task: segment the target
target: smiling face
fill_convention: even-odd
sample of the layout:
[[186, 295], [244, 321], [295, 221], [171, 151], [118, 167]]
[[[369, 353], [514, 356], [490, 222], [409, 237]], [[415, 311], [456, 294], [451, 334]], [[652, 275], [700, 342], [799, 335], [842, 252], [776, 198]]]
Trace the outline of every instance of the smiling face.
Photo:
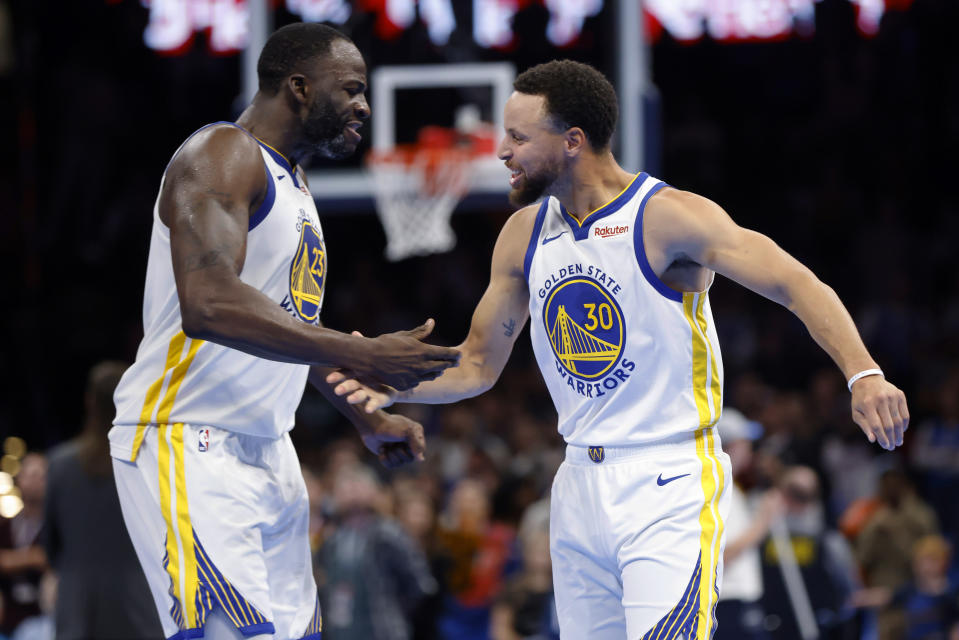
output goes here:
[[358, 131], [362, 124], [370, 115], [370, 109], [364, 94], [366, 87], [366, 66], [358, 49], [348, 40], [334, 40], [328, 53], [313, 62], [309, 80], [314, 89], [312, 102], [302, 120], [303, 144], [310, 153], [316, 153], [328, 158], [341, 159], [353, 154], [362, 138]]
[[511, 171], [510, 181], [511, 191], [509, 197], [514, 206], [525, 206], [550, 193], [551, 188], [565, 171], [567, 162], [564, 150], [564, 132], [547, 113], [543, 96], [514, 92], [507, 101], [504, 110], [504, 121], [505, 135], [496, 153]]

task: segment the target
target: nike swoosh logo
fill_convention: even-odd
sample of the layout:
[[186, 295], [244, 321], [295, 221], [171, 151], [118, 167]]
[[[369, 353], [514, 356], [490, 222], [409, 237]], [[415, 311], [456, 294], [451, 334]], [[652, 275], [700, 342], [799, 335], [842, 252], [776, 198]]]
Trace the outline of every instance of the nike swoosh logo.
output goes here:
[[664, 479], [661, 473], [657, 479], [657, 485], [663, 486], [673, 481], [690, 475], [689, 473], [685, 474], [679, 475]]
[[567, 232], [565, 230], [557, 235], [552, 237], [546, 238], [543, 239], [542, 245], [544, 245], [550, 242], [559, 238]]
[[281, 180], [283, 179], [287, 176], [283, 175], [280, 175], [276, 177], [278, 178], [276, 179]]

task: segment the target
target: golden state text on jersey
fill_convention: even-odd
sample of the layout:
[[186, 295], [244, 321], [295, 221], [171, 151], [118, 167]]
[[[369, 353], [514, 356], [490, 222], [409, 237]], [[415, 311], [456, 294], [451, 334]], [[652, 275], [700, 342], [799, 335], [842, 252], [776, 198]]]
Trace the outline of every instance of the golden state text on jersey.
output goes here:
[[643, 234], [643, 218], [647, 203], [666, 185], [643, 172], [635, 176], [617, 196], [603, 206], [577, 219], [554, 197], [545, 198], [537, 212], [523, 265], [529, 291], [530, 333], [534, 354], [558, 414], [558, 430], [567, 443], [580, 447], [631, 446], [650, 443], [713, 425], [722, 407], [722, 363], [707, 292], [682, 292], [669, 288], [652, 269], [646, 256]]
[[625, 320], [615, 294], [623, 288], [597, 266], [577, 263], [560, 268], [557, 272], [549, 274], [536, 292], [543, 299], [542, 320], [555, 360], [555, 373], [565, 381], [570, 391], [589, 398], [603, 396], [627, 380], [636, 365], [625, 356], [626, 339]]

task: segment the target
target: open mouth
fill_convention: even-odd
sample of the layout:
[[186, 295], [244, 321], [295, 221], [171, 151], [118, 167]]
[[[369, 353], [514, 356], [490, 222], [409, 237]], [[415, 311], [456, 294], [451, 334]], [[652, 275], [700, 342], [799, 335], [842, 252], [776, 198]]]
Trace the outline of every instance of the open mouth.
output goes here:
[[350, 121], [344, 129], [344, 132], [346, 139], [354, 144], [358, 144], [362, 140], [362, 136], [358, 131], [362, 124], [362, 123], [354, 121]]
[[518, 183], [524, 174], [523, 174], [522, 170], [510, 168], [510, 172], [511, 171], [509, 180], [510, 186], [515, 188]]

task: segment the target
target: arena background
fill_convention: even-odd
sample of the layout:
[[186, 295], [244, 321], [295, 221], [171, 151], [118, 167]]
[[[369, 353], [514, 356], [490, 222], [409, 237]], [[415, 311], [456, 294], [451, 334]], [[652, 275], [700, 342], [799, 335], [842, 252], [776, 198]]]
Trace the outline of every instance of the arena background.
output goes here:
[[[902, 467], [934, 505], [946, 535], [959, 531], [954, 501], [937, 502], [909, 445], [924, 425], [959, 420], [943, 397], [959, 391], [959, 272], [956, 266], [959, 214], [956, 184], [959, 150], [959, 4], [951, 0], [820, 1], [787, 3], [809, 8], [781, 30], [764, 33], [675, 33], [649, 13], [645, 15], [651, 84], [647, 129], [646, 167], [674, 186], [702, 193], [719, 203], [741, 224], [769, 235], [834, 288], [849, 308], [877, 362], [908, 395], [913, 418], [903, 454], [868, 453], [873, 472]], [[148, 0], [0, 0], [0, 203], [0, 263], [4, 286], [0, 435], [22, 437], [32, 451], [43, 451], [75, 435], [81, 426], [85, 372], [102, 359], [132, 360], [140, 337], [142, 289], [153, 204], [161, 174], [171, 154], [189, 133], [208, 122], [234, 118], [242, 107], [242, 52], [215, 50], [211, 29], [200, 29], [167, 51], [152, 50], [143, 39], [151, 15]], [[370, 204], [319, 207], [331, 265], [322, 320], [332, 328], [375, 334], [415, 326], [428, 317], [437, 318], [436, 343], [455, 344], [465, 336], [473, 307], [486, 286], [493, 241], [511, 209], [503, 196], [467, 207], [452, 218], [458, 241], [453, 252], [389, 263], [382, 256], [386, 238]], [[763, 422], [781, 462], [808, 464], [818, 471], [829, 495], [832, 477], [822, 451], [832, 436], [851, 442], [858, 436], [845, 415], [843, 380], [790, 313], [720, 278], [710, 293], [726, 364], [727, 402]], [[445, 45], [434, 43], [422, 19], [392, 30], [382, 25], [384, 2], [356, 2], [340, 27], [352, 36], [371, 64], [512, 60], [518, 71], [556, 57], [580, 59], [617, 78], [616, 2], [597, 2], [575, 38], [558, 46], [544, 37], [550, 3], [516, 0], [513, 38], [504, 44], [482, 48], [471, 35], [471, 2], [453, 2], [457, 24]], [[441, 439], [459, 411], [471, 412], [474, 444], [495, 435], [514, 453], [527, 445], [511, 440], [516, 422], [531, 423], [534, 443], [555, 449], [554, 415], [526, 339], [521, 337], [503, 378], [488, 396], [454, 409], [409, 409], [427, 428], [428, 436]], [[293, 432], [304, 462], [322, 468], [328, 447], [352, 429], [309, 389]], [[275, 27], [299, 19], [311, 2], [273, 2]], [[449, 111], [433, 96], [409, 110]], [[881, 8], [874, 33], [862, 13]], [[942, 446], [959, 448], [956, 435]], [[958, 483], [955, 466], [946, 480]]]

